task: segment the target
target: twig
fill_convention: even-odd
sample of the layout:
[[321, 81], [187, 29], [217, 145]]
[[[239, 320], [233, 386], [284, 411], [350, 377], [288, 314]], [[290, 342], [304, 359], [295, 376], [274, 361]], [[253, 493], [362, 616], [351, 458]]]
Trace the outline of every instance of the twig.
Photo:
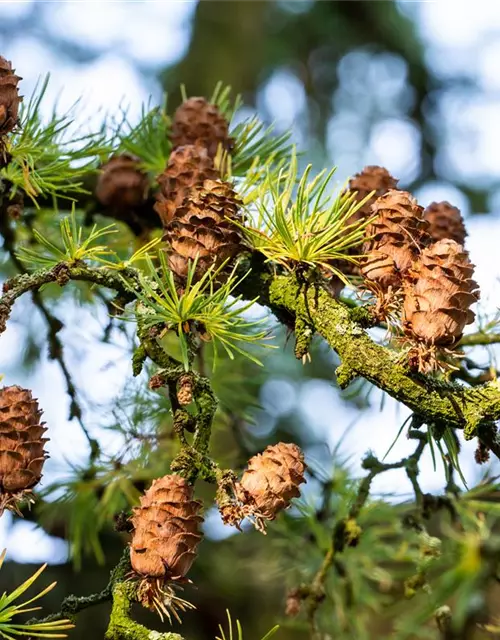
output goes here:
[[89, 596], [82, 596], [80, 597], [72, 595], [67, 596], [62, 602], [60, 611], [49, 615], [42, 619], [33, 619], [28, 622], [32, 623], [43, 623], [56, 621], [62, 619], [68, 618], [73, 621], [76, 614], [83, 610], [95, 605], [112, 600], [112, 590], [114, 585], [117, 581], [122, 580], [130, 570], [129, 551], [128, 546], [123, 553], [121, 559], [111, 572], [109, 581], [105, 588], [100, 592]]
[[471, 346], [485, 346], [500, 343], [500, 333], [495, 332], [491, 333], [487, 333], [481, 331], [463, 336], [459, 343], [458, 347]]
[[357, 320], [356, 309], [350, 309], [330, 296], [326, 291], [312, 286], [305, 290], [294, 275], [273, 275], [265, 271], [260, 275], [255, 273], [246, 278], [238, 292], [248, 299], [258, 298], [259, 303], [266, 305], [280, 317], [286, 317], [289, 322], [299, 316], [311, 325], [339, 355], [342, 363], [337, 372], [337, 380], [340, 387], [344, 388], [358, 376], [367, 380], [423, 417], [425, 422], [462, 429], [467, 439], [478, 436], [478, 427], [483, 423], [489, 423], [500, 418], [500, 385], [493, 381], [471, 389], [452, 383], [448, 383], [429, 376], [414, 374], [395, 357], [394, 351], [375, 343]]
[[119, 272], [114, 270], [92, 267], [82, 262], [74, 263], [61, 262], [49, 269], [40, 269], [32, 273], [19, 275], [6, 281], [3, 285], [3, 294], [0, 300], [0, 334], [4, 332], [15, 302], [24, 294], [31, 291], [37, 291], [45, 284], [56, 283], [63, 287], [71, 280], [90, 282], [105, 287], [113, 289], [120, 293], [129, 301], [135, 299], [131, 289], [139, 284], [137, 273], [133, 268], [126, 268]]
[[314, 577], [309, 587], [302, 590], [307, 601], [307, 613], [312, 636], [317, 635], [316, 614], [321, 603], [325, 598], [325, 584], [330, 569], [334, 564], [339, 553], [343, 552], [346, 546], [354, 546], [358, 542], [361, 531], [354, 522], [369, 498], [370, 490], [373, 480], [380, 474], [390, 470], [404, 468], [413, 485], [415, 491], [417, 506], [421, 506], [423, 495], [417, 481], [418, 469], [418, 463], [427, 443], [426, 435], [416, 430], [409, 431], [409, 437], [419, 441], [415, 450], [410, 456], [406, 457], [395, 463], [383, 463], [371, 454], [363, 460], [363, 467], [369, 471], [360, 484], [354, 501], [349, 511], [348, 517], [336, 523], [333, 530], [330, 547], [327, 552], [320, 568]]
[[[58, 335], [63, 326], [62, 322], [53, 315], [46, 306], [38, 290], [32, 290], [31, 294], [34, 303], [47, 324], [48, 332], [49, 357], [57, 362], [66, 384], [66, 391], [70, 399], [69, 421], [75, 417], [89, 444], [91, 462], [99, 456], [100, 448], [97, 440], [91, 436], [83, 421], [83, 412], [77, 396], [77, 391], [64, 357], [63, 344]], [[4, 247], [17, 270], [21, 275], [27, 272], [15, 252], [15, 237], [5, 214], [0, 214], [0, 232], [4, 239]]]

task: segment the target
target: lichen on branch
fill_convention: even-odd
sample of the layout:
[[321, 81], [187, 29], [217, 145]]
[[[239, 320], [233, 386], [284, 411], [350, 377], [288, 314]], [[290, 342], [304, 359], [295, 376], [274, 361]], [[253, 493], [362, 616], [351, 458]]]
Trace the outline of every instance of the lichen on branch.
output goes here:
[[481, 428], [500, 418], [500, 385], [495, 381], [473, 388], [467, 388], [457, 384], [444, 382], [431, 377], [413, 373], [400, 361], [398, 353], [376, 343], [357, 320], [359, 313], [333, 298], [320, 286], [302, 281], [294, 275], [277, 275], [271, 278], [266, 274], [262, 279], [254, 277], [251, 295], [259, 294], [259, 301], [281, 316], [285, 313], [311, 327], [327, 341], [340, 357], [341, 364], [337, 371], [337, 380], [341, 388], [345, 388], [355, 377], [362, 377], [404, 404], [428, 423], [443, 424], [464, 430], [466, 439], [481, 435]]

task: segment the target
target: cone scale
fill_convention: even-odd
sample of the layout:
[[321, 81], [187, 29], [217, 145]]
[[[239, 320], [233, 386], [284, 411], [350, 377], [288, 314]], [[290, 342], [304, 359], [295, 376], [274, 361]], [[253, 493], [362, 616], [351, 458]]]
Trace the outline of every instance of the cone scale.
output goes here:
[[403, 309], [403, 328], [408, 341], [414, 345], [413, 352], [416, 358], [415, 366], [422, 372], [432, 371], [437, 366], [436, 353], [439, 349], [453, 348], [461, 339], [465, 326], [473, 322], [475, 316], [470, 308], [479, 298], [478, 284], [472, 279], [474, 266], [470, 261], [467, 250], [453, 240], [445, 239], [437, 242], [423, 250], [413, 268], [407, 277]]
[[130, 558], [133, 571], [140, 578], [139, 599], [143, 605], [170, 619], [170, 613], [178, 619], [178, 611], [194, 607], [176, 595], [174, 588], [187, 582], [186, 576], [197, 555], [197, 547], [202, 538], [200, 526], [203, 519], [199, 514], [201, 503], [193, 499], [193, 489], [184, 478], [176, 475], [167, 475], [154, 481], [151, 486], [140, 499], [140, 506], [135, 508], [131, 520], [134, 529], [130, 546]]
[[234, 143], [228, 132], [229, 124], [216, 105], [209, 103], [204, 97], [192, 97], [182, 103], [177, 109], [173, 117], [171, 140], [175, 148], [185, 145], [198, 145], [205, 148], [211, 158], [215, 158], [220, 144], [226, 152], [232, 150]]
[[48, 456], [44, 448], [45, 444], [48, 440], [44, 435], [47, 430], [44, 424], [40, 421], [42, 413], [30, 390], [24, 389], [18, 386], [11, 386], [0, 389], [0, 512], [7, 508], [18, 512], [18, 503], [25, 499], [32, 501], [31, 491], [38, 484], [42, 476], [43, 465]]
[[225, 505], [221, 510], [222, 517], [226, 523], [238, 526], [244, 517], [248, 517], [261, 532], [265, 533], [265, 521], [274, 520], [281, 511], [289, 507], [292, 499], [300, 495], [299, 485], [306, 482], [304, 475], [306, 469], [303, 453], [297, 445], [290, 443], [279, 443], [276, 445], [267, 447], [264, 452], [251, 458], [240, 482], [236, 483], [234, 490], [238, 503]]

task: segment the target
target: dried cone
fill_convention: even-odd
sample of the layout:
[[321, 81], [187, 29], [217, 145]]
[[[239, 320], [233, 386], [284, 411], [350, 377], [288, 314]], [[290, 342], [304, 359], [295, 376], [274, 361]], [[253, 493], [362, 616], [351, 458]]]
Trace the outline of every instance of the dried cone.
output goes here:
[[197, 259], [195, 279], [199, 279], [213, 264], [216, 269], [226, 261], [236, 256], [242, 248], [242, 238], [239, 229], [231, 220], [242, 220], [238, 210], [241, 202], [229, 184], [219, 180], [205, 180], [202, 186], [192, 188], [185, 198], [181, 207], [177, 208], [172, 221], [166, 226], [164, 238], [167, 242], [168, 263], [171, 269], [181, 279], [186, 278], [190, 261]]
[[429, 233], [433, 241], [436, 242], [442, 239], [451, 239], [459, 244], [463, 245], [467, 234], [463, 219], [460, 210], [446, 201], [440, 202], [433, 202], [424, 210], [424, 216], [429, 224]]
[[349, 181], [348, 188], [349, 192], [356, 192], [355, 198], [357, 202], [361, 202], [365, 198], [374, 190], [375, 193], [352, 217], [348, 222], [352, 223], [358, 220], [369, 218], [372, 214], [371, 207], [375, 200], [386, 193], [390, 190], [396, 189], [398, 181], [383, 167], [372, 165], [364, 168], [362, 172], [354, 175]]
[[199, 514], [201, 503], [193, 499], [193, 489], [184, 478], [176, 475], [167, 475], [154, 481], [151, 486], [141, 498], [139, 507], [134, 508], [131, 520], [134, 528], [130, 549], [130, 557], [133, 570], [143, 578], [139, 591], [141, 602], [149, 608], [156, 609], [160, 615], [174, 613], [177, 618], [176, 609], [187, 608], [190, 604], [176, 597], [169, 583], [185, 583], [185, 577], [197, 555], [197, 547], [202, 538], [200, 531], [200, 523], [204, 520]]
[[186, 406], [190, 404], [193, 400], [193, 377], [189, 374], [184, 374], [180, 376], [177, 385], [177, 397], [178, 401], [181, 406]]
[[[375, 192], [361, 207], [346, 220], [346, 225], [350, 225], [367, 220], [372, 216], [372, 212], [371, 207], [377, 198], [385, 194], [388, 190], [396, 188], [398, 181], [383, 167], [373, 165], [365, 167], [361, 173], [356, 174], [349, 180], [347, 193], [355, 193], [355, 201], [360, 202], [366, 198], [370, 193]], [[345, 275], [359, 275], [359, 268], [355, 263], [348, 261], [344, 261], [336, 264]], [[335, 298], [343, 287], [340, 281], [333, 279], [334, 285], [334, 290], [332, 294]], [[349, 250], [350, 255], [355, 256], [360, 254], [360, 247], [356, 246]]]
[[139, 169], [139, 159], [129, 154], [121, 154], [113, 157], [103, 166], [96, 187], [96, 196], [100, 203], [112, 211], [117, 217], [126, 218], [129, 212], [139, 207], [145, 202], [148, 189], [148, 176]]
[[279, 443], [276, 445], [267, 447], [264, 452], [253, 457], [249, 461], [248, 466], [236, 488], [236, 495], [242, 505], [244, 515], [249, 516], [254, 519], [257, 528], [264, 530], [264, 520], [274, 520], [278, 512], [288, 507], [292, 499], [300, 495], [299, 485], [305, 482], [304, 474], [306, 469], [303, 453], [296, 444]]
[[159, 215], [164, 226], [171, 222], [177, 208], [181, 206], [185, 197], [191, 188], [202, 185], [206, 179], [217, 179], [219, 173], [215, 170], [212, 158], [208, 154], [206, 148], [196, 145], [185, 145], [177, 148], [171, 153], [168, 164], [165, 170], [158, 178], [160, 190], [156, 196], [155, 210]]
[[0, 389], [0, 513], [6, 508], [16, 510], [16, 503], [23, 498], [29, 497], [29, 493], [42, 477], [42, 470], [44, 463], [48, 456], [43, 447], [49, 439], [43, 437], [47, 429], [40, 421], [42, 412], [39, 408], [37, 400], [33, 399], [31, 391], [17, 386], [11, 386]]
[[366, 234], [368, 238], [364, 245], [363, 249], [365, 256], [361, 264], [361, 272], [367, 282], [375, 284], [383, 292], [400, 288], [402, 280], [423, 247], [430, 241], [426, 230], [428, 225], [423, 216], [423, 210], [409, 193], [396, 190], [390, 190], [384, 195], [378, 198], [372, 206], [372, 210], [377, 216], [367, 229]]
[[229, 124], [216, 105], [209, 103], [204, 97], [192, 97], [181, 104], [177, 109], [173, 118], [171, 139], [174, 147], [197, 144], [204, 147], [211, 158], [216, 156], [220, 144], [227, 151], [231, 151], [234, 145], [234, 140], [228, 135]]
[[478, 285], [472, 278], [474, 269], [464, 248], [453, 240], [443, 239], [423, 250], [412, 271], [408, 276], [408, 284], [405, 291], [403, 322], [404, 331], [409, 340], [415, 344], [418, 357], [418, 366], [421, 371], [428, 371], [436, 367], [435, 354], [436, 348], [453, 347], [460, 340], [465, 326], [474, 320], [474, 313], [469, 309], [479, 298]]
[[18, 89], [18, 84], [21, 78], [14, 73], [11, 62], [0, 56], [0, 137], [5, 135], [11, 133], [18, 123], [18, 118], [19, 108], [22, 98], [19, 94]]
[[300, 611], [302, 604], [305, 599], [305, 595], [302, 593], [302, 589], [299, 588], [295, 588], [290, 590], [287, 594], [286, 598], [285, 615], [289, 617], [294, 617], [298, 615]]

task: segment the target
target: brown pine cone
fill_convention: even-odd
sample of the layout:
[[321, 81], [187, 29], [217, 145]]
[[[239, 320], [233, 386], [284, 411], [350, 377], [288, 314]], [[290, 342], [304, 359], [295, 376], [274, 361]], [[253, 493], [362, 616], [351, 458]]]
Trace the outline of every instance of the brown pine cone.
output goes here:
[[192, 403], [193, 399], [193, 379], [191, 374], [187, 373], [180, 376], [177, 383], [177, 400], [181, 406], [186, 406]]
[[18, 88], [18, 83], [22, 78], [14, 74], [11, 62], [0, 56], [0, 137], [5, 135], [11, 133], [18, 123], [19, 108], [23, 98], [19, 95]]
[[127, 224], [135, 235], [139, 236], [158, 226], [158, 218], [148, 197], [149, 185], [149, 178], [140, 168], [140, 159], [126, 152], [112, 157], [102, 168], [97, 181], [95, 196], [105, 209], [103, 213]]
[[195, 279], [199, 279], [213, 264], [217, 269], [227, 260], [234, 258], [242, 249], [242, 237], [238, 228], [230, 220], [242, 220], [238, 209], [241, 203], [230, 184], [219, 180], [205, 180], [202, 187], [193, 187], [184, 199], [182, 206], [176, 209], [173, 219], [165, 228], [164, 238], [167, 243], [168, 262], [171, 269], [179, 278], [187, 278], [189, 262], [197, 259]]
[[428, 230], [433, 242], [443, 239], [451, 239], [463, 246], [467, 234], [463, 219], [460, 210], [446, 201], [441, 202], [433, 202], [424, 210], [424, 217], [430, 225]]
[[193, 489], [184, 478], [176, 475], [168, 475], [153, 481], [151, 486], [141, 498], [139, 507], [134, 508], [131, 520], [134, 528], [130, 549], [130, 557], [133, 570], [142, 576], [149, 578], [159, 578], [171, 581], [178, 581], [185, 577], [197, 555], [197, 547], [202, 538], [200, 523], [204, 520], [199, 514], [201, 503], [193, 499]]
[[113, 157], [103, 166], [98, 179], [96, 189], [96, 196], [101, 204], [117, 213], [125, 216], [127, 212], [140, 206], [146, 199], [149, 184], [147, 175], [139, 169], [139, 158], [125, 153]]
[[44, 463], [48, 456], [43, 446], [49, 439], [43, 437], [47, 429], [40, 421], [42, 413], [35, 398], [33, 399], [31, 391], [17, 386], [11, 386], [0, 389], [0, 512], [7, 508], [16, 510], [16, 502], [22, 499], [40, 480]]
[[392, 189], [396, 189], [398, 181], [383, 167], [374, 165], [365, 167], [361, 173], [356, 174], [349, 180], [348, 187], [348, 191], [352, 192], [356, 192], [355, 201], [360, 202], [365, 198], [373, 191], [376, 193], [352, 216], [348, 223], [352, 223], [358, 220], [365, 219], [372, 215], [371, 206], [377, 198], [383, 195]]
[[253, 457], [249, 461], [248, 466], [236, 488], [236, 495], [243, 507], [245, 514], [255, 517], [258, 528], [262, 528], [262, 520], [274, 520], [278, 512], [288, 507], [292, 499], [300, 495], [299, 484], [306, 482], [304, 475], [306, 469], [303, 453], [296, 444], [279, 443], [276, 445], [267, 447], [264, 452]]
[[446, 239], [439, 241], [422, 251], [412, 271], [408, 276], [408, 285], [405, 289], [403, 326], [405, 333], [411, 341], [430, 347], [451, 347], [459, 341], [466, 325], [474, 321], [474, 314], [469, 307], [479, 299], [478, 285], [472, 278], [474, 268], [469, 259], [467, 250], [453, 240]]
[[177, 108], [173, 119], [171, 139], [174, 147], [197, 144], [206, 148], [208, 155], [213, 159], [216, 155], [220, 143], [225, 151], [231, 151], [234, 145], [234, 140], [228, 135], [229, 124], [216, 105], [208, 103], [204, 97], [192, 97], [185, 101]]
[[382, 290], [386, 290], [390, 286], [394, 288], [401, 286], [402, 279], [408, 271], [422, 248], [428, 244], [429, 237], [426, 231], [428, 224], [423, 217], [423, 210], [409, 193], [396, 190], [390, 190], [384, 195], [378, 198], [372, 206], [372, 212], [377, 215], [366, 231], [367, 239], [364, 244], [363, 251], [365, 255], [361, 263], [361, 272], [366, 280], [379, 286]]
[[[398, 181], [385, 168], [374, 165], [372, 166], [366, 166], [361, 173], [355, 174], [349, 181], [346, 193], [355, 193], [355, 202], [360, 202], [365, 198], [373, 191], [375, 191], [374, 195], [359, 209], [346, 220], [346, 226], [369, 219], [372, 214], [371, 207], [377, 198], [384, 194], [390, 189], [396, 189]], [[337, 265], [342, 272], [347, 275], [359, 275], [360, 269], [356, 263], [345, 260], [339, 261]], [[348, 250], [350, 256], [359, 256], [361, 249], [362, 239], [358, 245]]]
[[185, 145], [177, 148], [171, 153], [168, 164], [165, 170], [158, 178], [160, 189], [156, 196], [155, 210], [159, 215], [164, 226], [171, 221], [177, 208], [181, 206], [185, 197], [191, 188], [202, 185], [205, 179], [215, 180], [219, 177], [211, 158], [204, 147], [193, 145]]

